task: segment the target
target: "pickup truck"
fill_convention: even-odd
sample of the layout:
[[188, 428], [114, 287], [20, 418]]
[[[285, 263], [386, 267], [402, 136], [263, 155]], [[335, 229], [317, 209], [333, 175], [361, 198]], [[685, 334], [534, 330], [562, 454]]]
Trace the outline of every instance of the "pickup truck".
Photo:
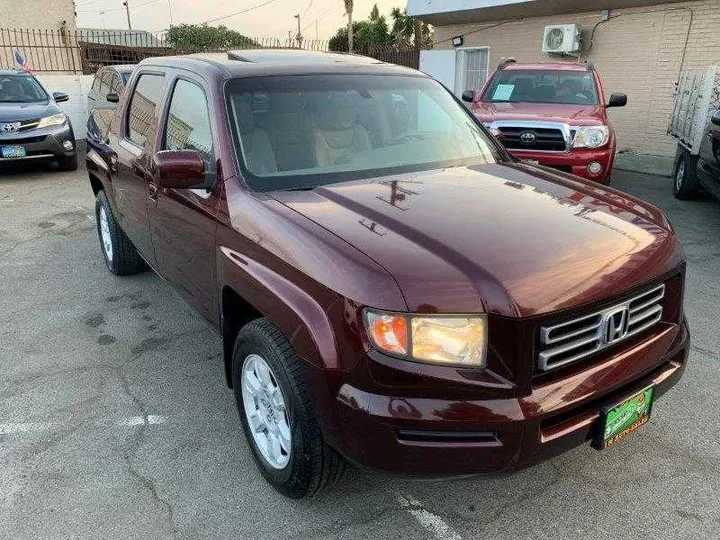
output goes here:
[[151, 268], [179, 290], [222, 337], [225, 378], [234, 392], [243, 431], [260, 472], [276, 490], [294, 499], [311, 495], [338, 481], [347, 463], [417, 476], [444, 476], [513, 470], [542, 461], [587, 441], [605, 449], [647, 422], [652, 403], [680, 379], [687, 361], [689, 334], [683, 313], [685, 255], [667, 220], [657, 207], [569, 174], [527, 165], [511, 157], [462, 104], [440, 84], [420, 72], [355, 56], [294, 51], [258, 50], [211, 55], [146, 59], [133, 72], [108, 130], [86, 155], [102, 255], [110, 272], [124, 276]]
[[502, 63], [488, 79], [480, 92], [466, 91], [463, 95], [463, 100], [471, 103], [471, 109], [481, 122], [493, 132], [513, 155], [523, 160], [554, 168], [604, 184], [609, 184], [617, 146], [616, 135], [607, 113], [607, 108], [624, 106], [628, 103], [626, 94], [612, 94], [606, 105], [601, 77], [592, 63], [516, 63], [513, 59]]
[[720, 201], [720, 66], [715, 65], [702, 70], [683, 73], [678, 83], [668, 132], [677, 142], [677, 147], [672, 178], [673, 191], [676, 198], [683, 200], [693, 199], [703, 188]]

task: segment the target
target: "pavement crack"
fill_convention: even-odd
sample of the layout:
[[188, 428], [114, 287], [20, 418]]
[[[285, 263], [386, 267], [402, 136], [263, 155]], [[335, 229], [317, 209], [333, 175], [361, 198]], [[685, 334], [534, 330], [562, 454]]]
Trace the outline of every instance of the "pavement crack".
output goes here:
[[130, 388], [129, 382], [122, 370], [120, 366], [116, 369], [122, 390], [131, 400], [143, 419], [143, 422], [138, 425], [134, 435], [130, 443], [124, 452], [123, 457], [127, 464], [129, 474], [145, 488], [153, 501], [164, 508], [167, 514], [168, 523], [173, 537], [177, 537], [174, 517], [174, 507], [169, 501], [161, 496], [158, 490], [156, 483], [148, 476], [142, 473], [135, 465], [133, 460], [137, 452], [144, 440], [147, 427], [149, 424], [147, 406]]

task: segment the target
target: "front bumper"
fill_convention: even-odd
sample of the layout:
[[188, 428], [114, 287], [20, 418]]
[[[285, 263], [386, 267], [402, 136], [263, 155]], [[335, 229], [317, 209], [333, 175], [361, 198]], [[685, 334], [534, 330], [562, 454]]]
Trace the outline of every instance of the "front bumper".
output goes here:
[[338, 450], [353, 463], [375, 469], [398, 472], [415, 476], [447, 476], [510, 471], [543, 461], [592, 439], [603, 406], [617, 403], [650, 384], [655, 385], [656, 396], [660, 396], [679, 381], [684, 371], [690, 344], [689, 332], [685, 321], [680, 325], [670, 325], [626, 350], [593, 364], [570, 376], [534, 384], [529, 396], [509, 399], [474, 400], [430, 399], [415, 397], [396, 397], [366, 392], [348, 384], [342, 385], [337, 400], [339, 422]]
[[[13, 145], [20, 145], [25, 146], [27, 155], [23, 157], [4, 158], [0, 157], [0, 163], [11, 163], [35, 160], [49, 160], [72, 156], [76, 154], [76, 142], [71, 124], [68, 120], [65, 124], [41, 129], [35, 129], [24, 132], [4, 133], [0, 135], [0, 146]], [[72, 149], [68, 150], [62, 144], [69, 140], [72, 144]]]
[[[615, 152], [613, 146], [600, 149], [573, 149], [570, 153], [560, 152], [541, 152], [512, 149], [507, 150], [516, 158], [527, 161], [536, 161], [545, 166], [556, 168], [575, 175], [604, 184], [608, 183], [614, 162]], [[595, 174], [591, 173], [587, 166], [595, 161], [601, 165], [601, 171]]]

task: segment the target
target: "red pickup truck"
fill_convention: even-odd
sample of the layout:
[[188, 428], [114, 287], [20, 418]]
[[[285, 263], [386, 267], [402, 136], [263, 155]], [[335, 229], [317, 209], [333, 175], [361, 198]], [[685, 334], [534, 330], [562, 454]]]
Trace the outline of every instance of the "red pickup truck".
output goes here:
[[606, 105], [601, 78], [592, 64], [567, 63], [545, 64], [520, 64], [510, 61], [502, 63], [477, 95], [472, 90], [463, 93], [463, 100], [470, 102], [472, 111], [483, 124], [495, 134], [512, 154], [522, 160], [551, 167], [604, 184], [609, 183], [616, 150], [616, 136], [607, 114], [607, 108], [624, 106], [628, 103], [626, 94], [612, 94]]
[[262, 50], [215, 55], [146, 59], [134, 71], [107, 132], [88, 142], [87, 165], [93, 193], [102, 255], [111, 273], [125, 276], [151, 267], [185, 296], [223, 338], [225, 376], [235, 395], [242, 427], [260, 472], [280, 492], [293, 498], [313, 494], [339, 479], [346, 463], [422, 476], [453, 475], [518, 469], [548, 458], [587, 441], [603, 449], [647, 422], [653, 401], [679, 380], [686, 364], [690, 336], [683, 314], [685, 255], [667, 220], [655, 206], [571, 175], [527, 165], [511, 157], [460, 102], [438, 82], [413, 70], [348, 55]]

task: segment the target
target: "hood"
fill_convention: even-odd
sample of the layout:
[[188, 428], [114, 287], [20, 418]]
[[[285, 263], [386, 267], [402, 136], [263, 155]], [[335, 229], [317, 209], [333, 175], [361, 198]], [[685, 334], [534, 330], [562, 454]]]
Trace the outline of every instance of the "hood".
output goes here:
[[472, 105], [473, 112], [481, 122], [506, 121], [544, 121], [566, 123], [574, 125], [597, 125], [606, 123], [606, 110], [600, 106], [536, 103], [511, 103], [501, 102], [497, 103], [477, 102]]
[[274, 198], [337, 235], [379, 263], [396, 279], [411, 312], [473, 313], [484, 312], [517, 317], [530, 316], [603, 300], [645, 283], [675, 269], [685, 258], [663, 215], [654, 207], [621, 193], [520, 164], [490, 164], [329, 185], [307, 191], [271, 193]]
[[0, 103], [0, 122], [10, 122], [41, 118], [42, 117], [52, 115], [61, 112], [60, 108], [51, 100], [47, 102], [35, 103]]

